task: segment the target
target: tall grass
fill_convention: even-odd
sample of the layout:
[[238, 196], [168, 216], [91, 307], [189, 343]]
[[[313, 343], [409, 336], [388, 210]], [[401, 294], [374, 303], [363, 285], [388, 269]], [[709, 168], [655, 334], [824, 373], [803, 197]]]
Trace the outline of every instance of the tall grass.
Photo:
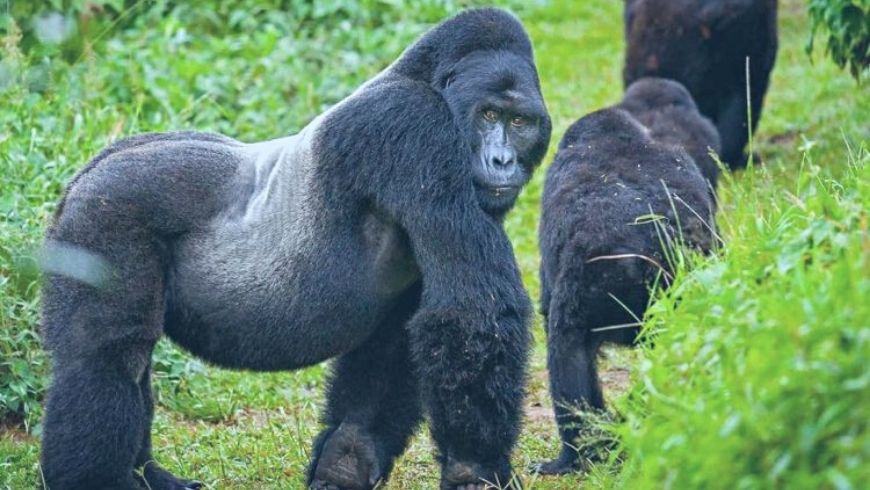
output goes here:
[[619, 405], [625, 421], [616, 427], [627, 462], [619, 476], [602, 476], [600, 481], [628, 488], [862, 488], [870, 479], [870, 411], [870, 236], [867, 229], [870, 204], [870, 155], [862, 142], [855, 148], [844, 145], [845, 170], [836, 180], [818, 166], [808, 152], [790, 185], [775, 192], [782, 199], [771, 199], [772, 176], [762, 168], [743, 177], [753, 185], [725, 184], [721, 190], [725, 210], [719, 221], [728, 240], [724, 253], [698, 268], [680, 273], [674, 286], [655, 303], [646, 324], [653, 332], [653, 344], [643, 350], [632, 388]]

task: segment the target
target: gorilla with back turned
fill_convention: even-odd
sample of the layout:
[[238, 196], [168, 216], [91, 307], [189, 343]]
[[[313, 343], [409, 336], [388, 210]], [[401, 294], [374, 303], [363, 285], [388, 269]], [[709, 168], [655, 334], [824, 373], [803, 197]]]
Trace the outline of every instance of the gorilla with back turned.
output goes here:
[[[720, 134], [722, 146], [721, 159], [733, 169], [745, 167], [748, 157], [743, 153], [750, 135], [757, 127], [777, 52], [777, 0], [625, 0], [624, 14], [626, 50], [623, 78], [626, 87], [641, 77], [662, 77], [676, 80], [687, 88], [703, 114], [712, 120]], [[748, 56], [750, 73], [750, 97], [747, 105], [746, 60]], [[747, 106], [751, 107], [751, 119], [747, 111]]]
[[[703, 138], [694, 144], [708, 146], [716, 143], [703, 137], [708, 132], [676, 127], [670, 119], [674, 114], [698, 115], [688, 91], [674, 81], [646, 77], [631, 86], [620, 104], [588, 114], [570, 126], [560, 143], [554, 161], [547, 170], [543, 193], [539, 240], [541, 255], [541, 308], [546, 320], [549, 380], [555, 416], [562, 442], [560, 457], [533, 468], [541, 474], [561, 474], [575, 471], [584, 461], [597, 458], [597, 447], [577, 440], [588, 426], [580, 410], [604, 411], [605, 405], [597, 373], [597, 355], [603, 342], [633, 345], [639, 332], [638, 319], [643, 318], [651, 297], [650, 288], [656, 284], [665, 286], [673, 273], [672, 250], [679, 244], [707, 253], [715, 246], [714, 203], [709, 184], [685, 147], [697, 135]], [[648, 118], [652, 126], [642, 125], [634, 114], [649, 116], [651, 111], [662, 115]], [[699, 118], [686, 117], [685, 124], [699, 123]], [[664, 121], [667, 131], [655, 130]], [[667, 137], [659, 140], [655, 135], [664, 133]]]
[[508, 13], [492, 9], [469, 10], [437, 26], [405, 51], [397, 61], [295, 135], [248, 145], [223, 136], [190, 132], [141, 135], [119, 141], [105, 149], [73, 179], [47, 233], [43, 309], [44, 340], [53, 357], [53, 380], [47, 398], [41, 465], [49, 489], [177, 489], [199, 487], [197, 482], [177, 478], [152, 462], [150, 433], [153, 405], [150, 383], [150, 359], [154, 343], [164, 334], [189, 351], [219, 366], [263, 371], [297, 369], [334, 357], [322, 432], [315, 441], [307, 484], [315, 489], [370, 489], [385, 479], [426, 411], [441, 465], [441, 489], [482, 488], [482, 480], [507, 483], [511, 472], [509, 456], [519, 431], [528, 345], [529, 301], [501, 221], [547, 150], [551, 127], [541, 94], [530, 42], [521, 24]]

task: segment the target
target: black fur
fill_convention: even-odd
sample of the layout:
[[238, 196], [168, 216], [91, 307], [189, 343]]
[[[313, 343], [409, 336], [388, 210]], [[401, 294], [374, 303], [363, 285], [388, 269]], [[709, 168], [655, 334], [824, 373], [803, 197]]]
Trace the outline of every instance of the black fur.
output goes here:
[[[673, 271], [663, 251], [681, 236], [687, 245], [707, 252], [712, 246], [712, 222], [713, 204], [707, 183], [689, 155], [680, 147], [654, 140], [647, 129], [621, 107], [641, 102], [633, 91], [622, 105], [591, 113], [573, 124], [566, 132], [552, 165], [548, 168], [543, 195], [540, 231], [542, 305], [548, 336], [548, 364], [554, 409], [563, 444], [559, 458], [535, 468], [543, 474], [561, 474], [577, 469], [580, 457], [592, 457], [596, 451], [577, 451], [577, 437], [587, 425], [578, 411], [586, 407], [601, 412], [605, 407], [596, 371], [596, 356], [602, 343], [633, 344], [637, 335], [636, 318], [642, 318], [650, 298], [649, 288], [657, 281], [665, 286]], [[653, 221], [643, 221], [653, 214], [663, 217], [655, 222], [663, 228], [659, 234]], [[654, 101], [659, 95], [649, 92]]]
[[650, 136], [657, 141], [682, 147], [692, 158], [710, 184], [711, 192], [715, 190], [720, 167], [710, 154], [711, 150], [718, 155], [721, 150], [720, 137], [715, 127], [710, 120], [700, 114], [694, 100], [686, 89], [678, 82], [672, 80], [657, 78], [641, 78], [631, 84], [626, 91], [623, 101], [618, 107], [627, 111], [650, 131]]
[[[180, 133], [144, 135], [122, 140], [102, 152], [74, 179], [47, 234], [43, 304], [44, 341], [54, 361], [44, 423], [42, 469], [51, 490], [144, 488], [133, 468], [145, 466], [145, 478], [151, 489], [182, 489], [196, 484], [173, 477], [151, 461], [149, 363], [154, 343], [164, 334], [202, 358], [225, 367], [256, 370], [292, 370], [334, 357], [323, 431], [315, 441], [308, 485], [318, 489], [367, 489], [384, 480], [426, 411], [442, 465], [442, 489], [477, 488], [483, 480], [506, 482], [510, 475], [509, 455], [519, 432], [527, 351], [529, 304], [501, 219], [547, 150], [550, 128], [527, 35], [517, 19], [496, 9], [469, 10], [434, 28], [377, 77], [291, 138], [247, 145], [219, 135]], [[488, 106], [498, 116], [482, 119]]]
[[751, 132], [755, 131], [762, 112], [762, 106], [777, 52], [777, 0], [625, 0], [626, 61], [623, 76], [626, 87], [639, 78], [648, 76], [669, 78], [681, 82], [691, 93], [703, 114], [712, 120], [720, 132], [722, 147], [721, 159], [733, 168], [745, 167], [747, 160], [744, 150], [749, 137], [746, 92], [745, 59], [749, 57], [750, 80]]

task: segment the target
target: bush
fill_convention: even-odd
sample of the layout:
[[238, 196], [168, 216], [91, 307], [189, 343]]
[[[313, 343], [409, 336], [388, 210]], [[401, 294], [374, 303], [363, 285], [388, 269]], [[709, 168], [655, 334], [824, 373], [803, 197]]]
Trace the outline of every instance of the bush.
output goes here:
[[849, 156], [849, 171], [837, 182], [806, 161], [790, 197], [782, 202], [764, 201], [754, 189], [771, 183], [722, 187], [724, 206], [733, 208], [726, 223], [742, 223], [739, 228], [728, 231], [726, 254], [679, 278], [677, 283], [653, 308], [648, 324], [654, 333], [654, 346], [644, 350], [633, 389], [621, 406], [627, 420], [618, 427], [627, 457], [625, 471], [618, 477], [625, 488], [702, 488], [719, 489], [792, 488], [860, 488], [870, 480], [870, 434], [867, 415], [870, 398], [870, 257], [867, 223], [870, 206], [870, 156], [864, 147]]
[[826, 51], [840, 68], [847, 67], [856, 80], [870, 65], [870, 0], [809, 0], [809, 12], [812, 22], [810, 39], [807, 48], [808, 52], [812, 52], [815, 35], [826, 35]]

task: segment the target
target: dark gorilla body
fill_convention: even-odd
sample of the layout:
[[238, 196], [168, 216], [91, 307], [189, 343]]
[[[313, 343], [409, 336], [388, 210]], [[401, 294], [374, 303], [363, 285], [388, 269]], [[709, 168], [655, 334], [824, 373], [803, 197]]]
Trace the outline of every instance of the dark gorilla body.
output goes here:
[[751, 133], [756, 130], [777, 51], [777, 0], [626, 0], [624, 13], [626, 45], [626, 58], [623, 76], [626, 87], [641, 77], [662, 77], [677, 80], [689, 90], [703, 114], [711, 119], [720, 133], [722, 146], [721, 158], [732, 168], [745, 167], [747, 160], [744, 150], [749, 138], [746, 87], [746, 58], [749, 57], [750, 81]]
[[679, 82], [667, 79], [647, 77], [639, 79], [631, 84], [627, 89], [623, 101], [617, 107], [627, 111], [639, 122], [648, 129], [651, 138], [659, 142], [682, 147], [690, 156], [709, 183], [711, 192], [715, 191], [720, 167], [710, 154], [711, 150], [718, 155], [721, 150], [721, 144], [719, 134], [711, 121], [699, 113], [698, 107], [689, 93]]
[[[707, 252], [713, 246], [712, 219], [714, 208], [708, 183], [684, 149], [652, 139], [649, 130], [622, 108], [643, 102], [632, 98], [645, 94], [657, 99], [673, 88], [668, 84], [658, 84], [664, 93], [657, 95], [651, 90], [631, 91], [621, 105], [595, 112], [574, 123], [567, 131], [545, 179], [540, 230], [542, 305], [548, 337], [548, 368], [555, 415], [563, 445], [558, 459], [536, 466], [536, 471], [546, 474], [563, 474], [579, 469], [582, 458], [595, 459], [596, 447], [578, 451], [575, 446], [584, 426], [579, 410], [586, 408], [604, 412], [605, 406], [597, 375], [596, 360], [600, 347], [604, 342], [632, 345], [639, 333], [635, 318], [642, 318], [650, 298], [649, 288], [658, 281], [666, 283], [671, 272], [661, 241], [682, 236], [687, 245]], [[665, 217], [658, 223], [665, 228], [660, 236], [653, 222], [636, 220], [653, 213]]]
[[[125, 139], [104, 150], [74, 179], [47, 234], [46, 255], [62, 265], [47, 276], [43, 304], [44, 340], [53, 357], [53, 379], [47, 402], [41, 464], [50, 489], [145, 488], [133, 469], [143, 467], [149, 489], [195, 488], [198, 484], [172, 476], [151, 461], [150, 430], [152, 411], [149, 356], [162, 333], [200, 357], [221, 366], [262, 371], [295, 369], [335, 357], [322, 432], [315, 441], [308, 482], [315, 489], [369, 489], [386, 478], [426, 410], [442, 467], [442, 489], [478, 488], [483, 480], [506, 482], [510, 475], [509, 455], [519, 431], [527, 350], [529, 302], [500, 220], [545, 154], [551, 127], [541, 96], [530, 43], [519, 21], [502, 11], [487, 9], [465, 12], [430, 31], [381, 74], [294, 136], [253, 144], [201, 133], [148, 134]], [[83, 262], [104, 274], [80, 274]]]

